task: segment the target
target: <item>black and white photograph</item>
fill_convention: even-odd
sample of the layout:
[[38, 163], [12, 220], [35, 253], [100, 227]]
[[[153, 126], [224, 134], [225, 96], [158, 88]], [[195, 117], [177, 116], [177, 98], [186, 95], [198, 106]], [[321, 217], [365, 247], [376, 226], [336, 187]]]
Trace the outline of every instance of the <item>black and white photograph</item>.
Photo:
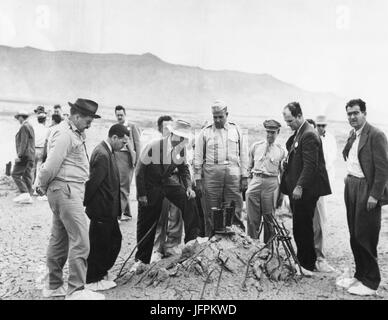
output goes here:
[[234, 318], [242, 312], [239, 300], [388, 300], [388, 119], [386, 79], [388, 71], [388, 0], [375, 0], [0, 0], [0, 300], [107, 300], [148, 301], [145, 311], [149, 319], [226, 315]]

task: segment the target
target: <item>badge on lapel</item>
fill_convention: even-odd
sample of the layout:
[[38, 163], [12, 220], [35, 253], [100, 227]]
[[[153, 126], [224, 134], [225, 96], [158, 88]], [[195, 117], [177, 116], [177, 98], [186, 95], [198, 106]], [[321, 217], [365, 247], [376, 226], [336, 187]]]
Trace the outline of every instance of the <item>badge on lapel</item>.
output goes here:
[[295, 148], [295, 150], [298, 146], [298, 142], [295, 142], [294, 146]]

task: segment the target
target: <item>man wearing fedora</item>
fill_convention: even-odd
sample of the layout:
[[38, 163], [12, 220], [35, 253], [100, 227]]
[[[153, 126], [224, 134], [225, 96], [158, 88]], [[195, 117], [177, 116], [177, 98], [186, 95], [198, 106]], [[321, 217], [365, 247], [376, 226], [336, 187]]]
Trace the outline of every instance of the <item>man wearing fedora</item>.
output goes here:
[[235, 124], [227, 120], [228, 116], [227, 105], [222, 101], [215, 101], [211, 107], [213, 118], [213, 123], [204, 128], [196, 138], [194, 161], [194, 171], [196, 182], [196, 188], [205, 195], [208, 210], [204, 212], [205, 216], [205, 236], [211, 236], [213, 232], [213, 224], [209, 210], [214, 207], [219, 207], [225, 203], [229, 205], [234, 201], [236, 210], [232, 222], [234, 224], [245, 230], [245, 227], [241, 219], [241, 215], [243, 204], [242, 193], [246, 191], [247, 187], [248, 170], [248, 147], [247, 142], [240, 128]]
[[285, 151], [280, 144], [275, 143], [277, 137], [280, 131], [281, 124], [275, 120], [266, 120], [263, 124], [267, 135], [266, 139], [252, 144], [249, 154], [249, 162], [248, 171], [251, 177], [246, 194], [247, 218], [247, 225], [248, 235], [254, 239], [258, 239], [262, 218], [264, 219], [264, 241], [266, 244], [273, 234], [271, 224], [266, 222], [263, 216], [274, 214], [277, 203], [279, 192], [279, 185], [281, 170], [281, 163], [285, 157]]
[[280, 186], [281, 192], [289, 197], [291, 210], [293, 215], [293, 232], [295, 241], [297, 248], [297, 257], [302, 268], [303, 275], [311, 276], [314, 269], [317, 257], [316, 256], [314, 242], [313, 221], [314, 211], [319, 197], [331, 194], [331, 189], [325, 165], [325, 161], [322, 148], [322, 144], [317, 132], [307, 122], [304, 118], [300, 104], [297, 102], [291, 102], [284, 107], [283, 112], [283, 116], [284, 120], [295, 133], [286, 141], [286, 147], [288, 154], [284, 162], [284, 171]]
[[107, 138], [95, 147], [91, 156], [89, 180], [86, 182], [84, 204], [86, 208], [86, 213], [90, 219], [89, 235], [90, 243], [90, 253], [88, 259], [88, 266], [86, 278], [86, 288], [95, 291], [106, 290], [116, 286], [114, 279], [108, 272], [113, 266], [120, 251], [122, 238], [117, 218], [121, 214], [120, 193], [120, 178], [115, 157], [115, 152], [121, 150], [126, 143], [130, 134], [127, 128], [120, 124], [114, 124], [109, 130]]
[[[136, 262], [130, 271], [135, 271], [141, 263], [149, 264], [151, 258], [155, 235], [156, 225], [159, 219], [164, 198], [166, 198], [180, 209], [184, 223], [185, 235], [185, 243], [196, 238], [198, 234], [198, 218], [197, 213], [194, 208], [194, 201], [195, 193], [192, 189], [192, 183], [186, 157], [186, 146], [191, 136], [191, 127], [189, 123], [181, 120], [177, 120], [168, 127], [170, 134], [162, 139], [151, 142], [147, 147], [142, 154], [136, 170], [137, 197], [139, 202], [139, 208], [137, 226], [137, 237], [138, 249], [135, 258]], [[181, 181], [181, 183], [171, 176], [176, 168], [178, 171], [178, 176]]]
[[34, 166], [35, 152], [35, 135], [34, 130], [30, 123], [27, 121], [29, 114], [25, 112], [18, 112], [15, 116], [21, 126], [15, 137], [15, 140], [17, 156], [12, 173], [12, 177], [16, 184], [20, 193], [21, 194], [13, 199], [14, 202], [28, 204], [32, 203], [32, 199], [31, 196], [33, 192], [33, 175], [32, 171]]
[[126, 111], [124, 107], [120, 105], [115, 107], [115, 113], [118, 123], [127, 127], [130, 133], [128, 143], [120, 150], [115, 153], [117, 164], [120, 174], [120, 181], [121, 203], [122, 213], [118, 216], [123, 222], [132, 218], [130, 207], [130, 202], [129, 198], [130, 194], [130, 187], [135, 169], [140, 153], [140, 133], [138, 128], [135, 124], [131, 123], [126, 120]]
[[[316, 270], [320, 272], [333, 272], [336, 270], [326, 261], [326, 239], [327, 235], [326, 228], [327, 224], [326, 209], [326, 197], [323, 196], [318, 199], [315, 210], [313, 221], [315, 250], [317, 257], [316, 266]], [[337, 152], [337, 146], [335, 138], [331, 133], [327, 131], [327, 121], [326, 116], [322, 115], [316, 116], [316, 128], [321, 140], [325, 160], [326, 168], [328, 174], [330, 185], [333, 186], [335, 177], [335, 163]]]
[[[95, 114], [99, 105], [92, 100], [82, 99], [77, 99], [75, 103], [70, 103], [70, 117], [54, 127], [48, 142], [48, 155], [39, 173], [37, 191], [40, 196], [46, 194], [53, 214], [51, 234], [47, 251], [47, 265], [49, 272], [49, 280], [42, 292], [44, 297], [66, 296], [68, 300], [97, 300], [104, 299], [103, 295], [84, 288], [86, 280], [87, 262], [89, 251], [88, 220], [83, 207], [85, 184], [89, 175], [89, 161], [85, 143], [85, 130], [89, 128], [93, 120], [101, 117]], [[69, 268], [68, 288], [66, 292], [63, 282], [63, 269], [67, 259]]]

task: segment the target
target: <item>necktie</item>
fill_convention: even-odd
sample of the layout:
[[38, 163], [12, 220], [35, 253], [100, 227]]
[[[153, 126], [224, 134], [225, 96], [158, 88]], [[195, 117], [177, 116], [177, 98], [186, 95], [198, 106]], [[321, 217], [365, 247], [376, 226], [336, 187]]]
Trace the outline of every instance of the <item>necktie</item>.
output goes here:
[[345, 161], [347, 160], [349, 152], [353, 144], [356, 139], [356, 134], [354, 130], [353, 132], [349, 138], [348, 139], [344, 149], [343, 150], [343, 156]]

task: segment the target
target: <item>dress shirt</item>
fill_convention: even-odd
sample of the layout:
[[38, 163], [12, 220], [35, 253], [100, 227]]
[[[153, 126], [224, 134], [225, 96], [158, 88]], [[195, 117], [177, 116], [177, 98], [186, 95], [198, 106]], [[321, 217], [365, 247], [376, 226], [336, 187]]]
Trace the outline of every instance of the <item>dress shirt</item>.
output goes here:
[[47, 190], [48, 186], [53, 180], [57, 180], [66, 182], [85, 183], [89, 175], [89, 163], [85, 143], [85, 134], [79, 132], [73, 122], [69, 120], [64, 120], [58, 125], [54, 127], [48, 142], [48, 156], [39, 173], [38, 184], [42, 189]]
[[356, 138], [349, 152], [348, 158], [346, 162], [347, 164], [347, 173], [351, 175], [359, 178], [363, 178], [365, 177], [360, 165], [358, 157], [358, 148], [361, 134], [365, 125], [364, 123], [363, 127], [356, 131], [355, 130], [356, 136]]

